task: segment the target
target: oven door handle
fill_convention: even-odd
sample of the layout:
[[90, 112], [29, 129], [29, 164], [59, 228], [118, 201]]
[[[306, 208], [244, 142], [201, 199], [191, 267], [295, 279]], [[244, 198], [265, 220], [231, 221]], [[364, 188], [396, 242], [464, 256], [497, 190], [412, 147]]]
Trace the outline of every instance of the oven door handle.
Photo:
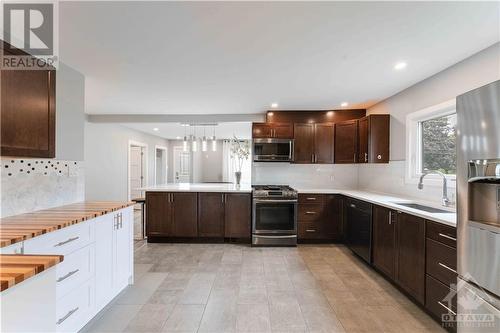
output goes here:
[[294, 199], [290, 200], [274, 200], [258, 199], [254, 199], [254, 202], [257, 203], [297, 203], [298, 201]]
[[262, 235], [258, 235], [254, 234], [253, 237], [260, 238], [274, 238], [272, 239], [280, 238], [295, 238], [298, 236], [294, 235], [287, 235], [277, 236], [279, 235], [274, 236]]

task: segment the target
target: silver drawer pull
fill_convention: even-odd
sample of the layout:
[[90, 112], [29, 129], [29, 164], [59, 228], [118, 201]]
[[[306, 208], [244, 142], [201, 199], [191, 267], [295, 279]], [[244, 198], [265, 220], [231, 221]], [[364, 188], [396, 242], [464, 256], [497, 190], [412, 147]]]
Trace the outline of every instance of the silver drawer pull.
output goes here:
[[57, 279], [57, 282], [61, 282], [66, 279], [75, 274], [80, 271], [78, 270], [80, 269], [75, 269], [77, 270], [71, 271], [65, 275]]
[[312, 214], [316, 214], [316, 212], [312, 211], [308, 211], [305, 213], [311, 215]]
[[437, 301], [438, 304], [445, 309], [450, 313], [456, 316], [456, 313], [448, 307], [441, 302], [439, 301]]
[[312, 200], [310, 201], [315, 200], [317, 199], [314, 197], [307, 197], [306, 200]]
[[438, 235], [447, 239], [454, 241], [458, 240], [457, 239], [451, 236], [445, 234], [439, 233], [438, 234]]
[[355, 208], [356, 208], [356, 205], [354, 204], [350, 204], [350, 207]]
[[56, 247], [61, 246], [76, 240], [80, 238], [78, 236], [76, 237], [70, 238], [67, 240], [59, 243], [53, 246]]
[[316, 230], [314, 229], [306, 229], [306, 232], [316, 232]]
[[457, 271], [444, 264], [440, 262], [438, 264], [442, 267], [456, 274], [457, 274]]
[[78, 307], [74, 309], [69, 311], [66, 315], [59, 319], [56, 324], [59, 325], [61, 324], [72, 315], [77, 311], [78, 311], [79, 307]]

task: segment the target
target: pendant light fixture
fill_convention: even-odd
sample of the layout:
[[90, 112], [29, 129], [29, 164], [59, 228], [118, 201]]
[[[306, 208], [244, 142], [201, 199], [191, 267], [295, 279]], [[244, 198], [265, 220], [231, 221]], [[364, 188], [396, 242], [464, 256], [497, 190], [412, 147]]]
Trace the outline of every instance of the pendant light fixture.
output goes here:
[[188, 139], [186, 133], [186, 129], [187, 125], [186, 124], [182, 124], [182, 125], [184, 128], [183, 146], [183, 151], [186, 152], [188, 151]]
[[196, 129], [196, 125], [192, 125], [194, 126], [194, 135], [192, 137], [192, 150], [193, 152], [197, 152], [198, 148], [197, 146]]
[[207, 143], [206, 132], [205, 134], [206, 130], [206, 126], [203, 127], [204, 131], [203, 130], [204, 134], [202, 140], [202, 151], [205, 152], [207, 151]]
[[215, 133], [215, 124], [213, 127], [212, 145], [212, 150], [214, 153], [217, 149], [217, 145]]

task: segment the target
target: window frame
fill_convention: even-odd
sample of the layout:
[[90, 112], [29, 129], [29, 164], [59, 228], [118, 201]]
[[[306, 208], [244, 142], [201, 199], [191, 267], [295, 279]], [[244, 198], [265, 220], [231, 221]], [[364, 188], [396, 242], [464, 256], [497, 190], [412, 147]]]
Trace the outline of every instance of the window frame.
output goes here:
[[[405, 182], [409, 184], [417, 184], [421, 175], [422, 157], [422, 126], [421, 122], [449, 115], [456, 113], [456, 99], [452, 99], [426, 108], [407, 115], [406, 120], [406, 163]], [[425, 181], [425, 185], [442, 186], [442, 178], [437, 175], [427, 175]], [[448, 186], [454, 188], [456, 187], [456, 175], [445, 175], [448, 181]]]

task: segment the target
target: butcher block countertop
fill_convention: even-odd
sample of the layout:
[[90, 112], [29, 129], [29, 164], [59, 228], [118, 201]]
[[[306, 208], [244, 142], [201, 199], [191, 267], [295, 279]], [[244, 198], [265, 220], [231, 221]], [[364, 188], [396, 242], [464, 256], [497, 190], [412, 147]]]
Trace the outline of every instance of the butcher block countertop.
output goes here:
[[5, 254], [0, 256], [0, 291], [3, 291], [16, 285], [25, 280], [50, 268], [63, 261], [63, 255], [29, 255]]
[[0, 248], [7, 246], [47, 233], [61, 229], [132, 205], [135, 203], [129, 202], [81, 202], [23, 214], [4, 218], [0, 218]]

